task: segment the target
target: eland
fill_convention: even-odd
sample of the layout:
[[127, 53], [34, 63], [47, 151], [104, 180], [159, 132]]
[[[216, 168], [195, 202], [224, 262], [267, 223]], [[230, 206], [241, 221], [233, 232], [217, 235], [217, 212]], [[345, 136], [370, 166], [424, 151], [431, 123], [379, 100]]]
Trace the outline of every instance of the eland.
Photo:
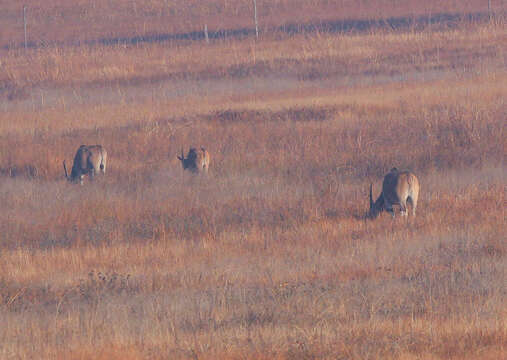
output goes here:
[[399, 171], [395, 168], [392, 168], [389, 173], [385, 175], [382, 186], [382, 192], [374, 203], [373, 201], [372, 190], [372, 184], [370, 184], [370, 192], [369, 196], [370, 200], [370, 209], [368, 215], [369, 218], [375, 218], [384, 210], [391, 213], [394, 219], [395, 213], [394, 215], [393, 205], [399, 205], [401, 216], [407, 216], [407, 202], [411, 203], [412, 207], [412, 216], [415, 216], [420, 187], [417, 177], [412, 173], [408, 171]]
[[64, 171], [67, 179], [72, 182], [80, 181], [81, 185], [83, 184], [83, 179], [85, 175], [89, 175], [92, 180], [99, 171], [103, 174], [105, 174], [106, 170], [107, 151], [100, 145], [81, 145], [78, 149], [74, 158], [73, 164], [70, 176], [68, 174], [65, 159], [63, 162]]
[[176, 157], [181, 161], [183, 169], [187, 169], [195, 173], [203, 172], [207, 173], [209, 168], [210, 158], [209, 152], [205, 148], [201, 147], [199, 151], [194, 148], [190, 148], [186, 158], [184, 156], [183, 147], [181, 150], [181, 156]]

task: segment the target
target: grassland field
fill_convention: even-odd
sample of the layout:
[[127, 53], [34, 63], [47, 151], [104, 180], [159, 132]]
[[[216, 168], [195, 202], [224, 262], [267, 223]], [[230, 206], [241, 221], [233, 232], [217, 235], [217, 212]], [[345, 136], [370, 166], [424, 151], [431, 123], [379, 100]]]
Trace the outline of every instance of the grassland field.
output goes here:
[[[101, 39], [130, 38], [195, 31], [252, 28], [252, 2], [236, 0], [184, 1], [33, 1], [28, 4], [30, 46], [24, 50], [20, 2], [4, 0], [0, 18], [0, 359], [501, 359], [507, 356], [506, 256], [505, 225], [507, 82], [505, 3], [492, 0], [495, 16], [401, 28], [386, 26], [338, 31], [283, 32], [283, 25], [443, 14], [475, 14], [487, 12], [487, 1], [300, 1], [296, 0], [258, 1], [260, 34], [214, 39], [100, 43]], [[416, 218], [385, 215], [366, 221], [369, 185], [378, 197], [384, 174], [394, 166], [414, 172], [422, 185]], [[70, 162], [80, 144], [101, 144], [108, 150], [107, 174], [81, 186], [66, 182], [61, 162]], [[207, 148], [211, 155], [210, 174], [197, 176], [183, 171], [176, 155], [191, 146]]]

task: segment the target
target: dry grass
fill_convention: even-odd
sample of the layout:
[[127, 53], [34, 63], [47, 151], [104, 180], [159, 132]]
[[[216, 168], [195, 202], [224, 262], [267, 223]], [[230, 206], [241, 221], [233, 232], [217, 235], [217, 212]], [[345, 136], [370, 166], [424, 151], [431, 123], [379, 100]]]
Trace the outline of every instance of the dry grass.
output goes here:
[[[251, 39], [215, 41], [204, 47], [202, 43], [150, 44], [123, 47], [94, 45], [2, 51], [0, 83], [0, 358], [113, 359], [169, 358], [230, 359], [500, 359], [507, 353], [505, 266], [505, 125], [507, 85], [503, 22], [484, 24], [461, 24], [460, 28], [395, 31], [380, 30], [359, 34], [309, 34], [267, 36], [255, 43]], [[378, 194], [383, 173], [395, 166], [416, 172], [422, 188], [417, 218], [406, 221], [384, 215], [375, 221], [364, 221], [370, 181]], [[64, 182], [62, 160], [70, 161], [80, 143], [102, 143], [110, 155], [106, 177], [80, 187]], [[95, 31], [82, 32], [79, 10], [97, 20], [108, 2], [78, 2], [74, 8], [54, 1], [39, 17], [56, 8], [74, 22], [53, 41], [95, 39], [103, 35], [99, 19]], [[195, 176], [183, 172], [175, 154], [192, 144], [209, 148], [212, 161], [209, 176]], [[125, 2], [118, 11], [136, 4], [138, 12], [159, 31], [146, 9], [152, 5], [155, 18], [161, 2]], [[379, 1], [384, 16], [407, 14]], [[270, 12], [289, 5], [289, 1], [273, 1]], [[330, 2], [314, 2], [322, 15]], [[230, 1], [224, 11], [235, 11], [240, 2]], [[470, 1], [461, 11], [475, 11], [476, 2]], [[202, 6], [191, 11], [212, 11]], [[116, 36], [130, 34], [121, 28]]]
[[[153, 35], [178, 34], [202, 31], [206, 23], [210, 32], [229, 29], [253, 28], [253, 1], [245, 0], [208, 0], [204, 2], [197, 0], [152, 0], [148, 1], [130, 0], [104, 1], [82, 0], [70, 2], [63, 0], [33, 0], [28, 3], [28, 40], [30, 44], [45, 45], [57, 42], [75, 43], [134, 38]], [[348, 0], [331, 1], [325, 0], [257, 0], [259, 25], [262, 32], [269, 32], [278, 27], [290, 24], [317, 23], [328, 20], [347, 19], [383, 19], [393, 17], [407, 17], [442, 13], [461, 14], [487, 12], [487, 3], [482, 0], [431, 0], [422, 2], [415, 0], [396, 2], [389, 0], [352, 1]], [[0, 47], [15, 47], [23, 44], [23, 3], [12, 0], [5, 0], [2, 5], [1, 19], [3, 27], [0, 37]], [[492, 0], [492, 8], [497, 12], [506, 10], [501, 0]]]

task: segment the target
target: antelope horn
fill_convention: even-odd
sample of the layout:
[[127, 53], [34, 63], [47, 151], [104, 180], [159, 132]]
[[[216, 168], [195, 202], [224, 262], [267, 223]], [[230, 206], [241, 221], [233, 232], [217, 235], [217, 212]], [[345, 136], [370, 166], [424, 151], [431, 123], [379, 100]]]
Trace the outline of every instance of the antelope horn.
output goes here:
[[68, 180], [68, 174], [67, 172], [66, 163], [64, 159], [63, 164], [65, 175], [65, 176]]
[[374, 202], [373, 203], [372, 190], [372, 184], [370, 184], [369, 201], [370, 199], [370, 210], [374, 209], [373, 208]]

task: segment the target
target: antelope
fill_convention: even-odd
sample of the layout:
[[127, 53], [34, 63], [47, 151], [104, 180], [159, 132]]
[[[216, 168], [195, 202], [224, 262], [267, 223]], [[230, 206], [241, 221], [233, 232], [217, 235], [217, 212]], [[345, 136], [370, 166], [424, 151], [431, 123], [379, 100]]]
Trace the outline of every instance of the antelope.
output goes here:
[[210, 158], [209, 152], [205, 148], [201, 147], [200, 151], [198, 151], [194, 148], [190, 148], [186, 158], [184, 157], [183, 148], [181, 150], [181, 156], [176, 157], [181, 161], [183, 169], [187, 169], [194, 173], [204, 172], [207, 173], [209, 168]]
[[81, 186], [83, 183], [83, 179], [85, 175], [89, 175], [92, 180], [99, 171], [105, 175], [106, 169], [107, 151], [100, 145], [81, 145], [78, 149], [74, 158], [73, 164], [70, 176], [69, 178], [65, 161], [64, 159], [63, 164], [66, 179], [72, 182], [75, 182], [79, 179]]
[[375, 218], [384, 210], [391, 213], [391, 214], [394, 219], [395, 215], [393, 208], [393, 205], [400, 205], [400, 216], [407, 216], [407, 202], [411, 203], [412, 207], [412, 216], [415, 217], [418, 198], [420, 187], [417, 177], [412, 173], [408, 171], [400, 171], [396, 168], [392, 168], [389, 173], [385, 175], [382, 186], [382, 192], [374, 203], [373, 201], [372, 192], [372, 184], [370, 184], [370, 192], [369, 196], [370, 200], [370, 209], [368, 215], [369, 218]]

